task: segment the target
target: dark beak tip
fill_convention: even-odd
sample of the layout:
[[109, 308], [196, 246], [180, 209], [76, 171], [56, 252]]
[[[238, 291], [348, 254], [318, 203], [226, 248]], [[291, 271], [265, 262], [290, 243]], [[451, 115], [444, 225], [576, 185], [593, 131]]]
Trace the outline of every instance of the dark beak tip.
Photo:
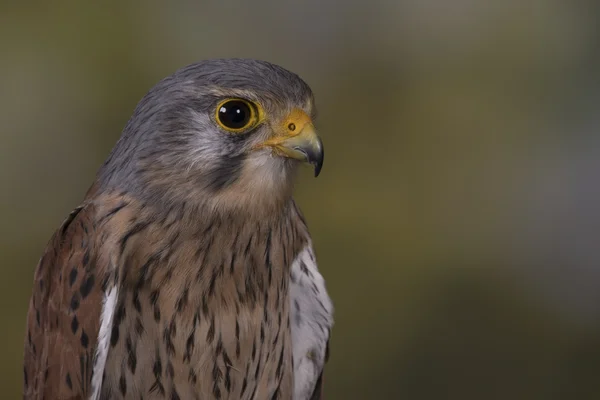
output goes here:
[[320, 150], [318, 155], [313, 163], [314, 166], [315, 178], [318, 177], [321, 171], [323, 165], [324, 159], [324, 149], [323, 144], [321, 139], [319, 137], [318, 142], [319, 140], [319, 146]]
[[321, 154], [320, 157], [317, 158], [312, 161], [311, 162], [311, 163], [314, 167], [315, 178], [318, 177], [321, 171], [323, 164], [323, 154]]
[[315, 177], [318, 177], [321, 171], [323, 165], [324, 157], [324, 150], [322, 144], [319, 138], [319, 150], [315, 151], [314, 149], [309, 149], [311, 150], [305, 148], [295, 147], [294, 150], [304, 153], [305, 161], [309, 163], [314, 167], [314, 171]]
[[314, 167], [315, 178], [318, 177], [322, 168], [322, 163], [316, 163], [315, 162]]

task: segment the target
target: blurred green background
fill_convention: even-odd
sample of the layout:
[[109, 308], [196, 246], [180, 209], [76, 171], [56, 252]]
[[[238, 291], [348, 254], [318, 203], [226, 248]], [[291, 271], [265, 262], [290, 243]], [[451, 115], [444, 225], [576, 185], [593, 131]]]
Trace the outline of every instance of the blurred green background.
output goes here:
[[573, 0], [494, 0], [326, 1], [268, 2], [131, 1], [115, 2], [37, 1], [0, 3], [0, 249], [1, 260], [0, 299], [0, 387], [3, 400], [21, 397], [23, 333], [34, 268], [50, 235], [82, 198], [140, 98], [160, 79], [187, 63], [213, 57], [248, 57], [269, 60], [300, 74], [314, 89], [319, 109], [318, 127], [328, 152], [322, 175], [315, 180], [308, 169], [302, 173], [296, 195], [308, 219], [322, 270], [336, 306], [336, 321], [325, 382], [328, 399], [600, 399], [600, 113], [600, 2]]

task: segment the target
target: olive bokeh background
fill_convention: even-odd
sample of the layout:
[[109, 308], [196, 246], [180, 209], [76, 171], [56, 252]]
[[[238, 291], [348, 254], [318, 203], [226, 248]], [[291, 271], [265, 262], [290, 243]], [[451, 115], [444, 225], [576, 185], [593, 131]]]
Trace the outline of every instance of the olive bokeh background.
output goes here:
[[600, 113], [600, 3], [588, 0], [498, 0], [320, 1], [170, 1], [75, 2], [61, 1], [0, 2], [0, 390], [2, 399], [21, 398], [23, 332], [33, 270], [50, 235], [81, 199], [140, 98], [160, 79], [187, 63], [214, 57], [248, 57], [269, 60], [300, 74], [314, 89], [319, 110], [317, 125], [327, 152], [322, 175], [316, 180], [306, 167], [295, 190], [311, 229], [321, 268], [336, 306], [336, 321], [325, 382], [328, 399], [600, 399]]

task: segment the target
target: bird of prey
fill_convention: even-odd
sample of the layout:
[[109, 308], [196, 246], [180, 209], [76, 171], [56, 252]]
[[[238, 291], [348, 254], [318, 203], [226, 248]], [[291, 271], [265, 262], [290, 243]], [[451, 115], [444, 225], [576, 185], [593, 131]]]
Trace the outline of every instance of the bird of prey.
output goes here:
[[323, 163], [323, 145], [314, 127], [315, 105], [311, 89], [299, 76], [283, 68], [263, 61], [243, 59], [206, 60], [182, 68], [158, 83], [142, 98], [84, 198], [55, 232], [37, 266], [28, 313], [24, 350], [24, 399], [322, 399], [323, 373], [333, 321], [333, 306], [317, 266], [308, 227], [292, 195], [295, 172], [303, 162], [311, 163], [317, 176]]

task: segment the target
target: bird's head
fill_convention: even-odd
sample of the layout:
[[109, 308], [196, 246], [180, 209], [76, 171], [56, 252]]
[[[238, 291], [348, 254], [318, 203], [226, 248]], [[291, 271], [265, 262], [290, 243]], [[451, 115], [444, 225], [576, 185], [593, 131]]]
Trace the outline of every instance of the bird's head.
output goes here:
[[296, 75], [278, 66], [266, 62], [246, 59], [222, 59], [205, 61], [184, 67], [160, 82], [141, 100], [118, 142], [99, 175], [101, 185], [136, 191], [138, 195], [169, 201], [179, 200], [204, 202], [218, 208], [275, 207], [291, 197], [294, 173], [300, 163], [312, 163], [316, 177], [320, 173], [324, 155], [323, 146], [313, 123], [315, 112], [313, 95], [308, 85]]

